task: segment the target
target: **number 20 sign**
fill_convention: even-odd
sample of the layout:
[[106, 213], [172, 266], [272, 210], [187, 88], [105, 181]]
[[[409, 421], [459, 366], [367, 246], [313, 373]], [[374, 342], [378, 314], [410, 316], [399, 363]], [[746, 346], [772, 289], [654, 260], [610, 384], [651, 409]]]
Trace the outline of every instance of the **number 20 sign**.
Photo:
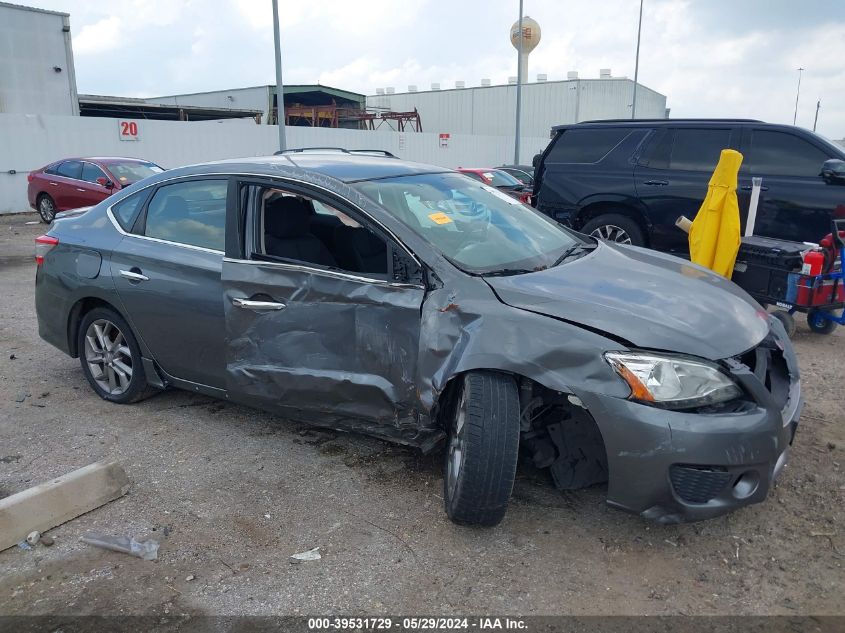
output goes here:
[[136, 121], [124, 120], [118, 120], [119, 134], [120, 141], [135, 141], [139, 140], [140, 136], [138, 123]]

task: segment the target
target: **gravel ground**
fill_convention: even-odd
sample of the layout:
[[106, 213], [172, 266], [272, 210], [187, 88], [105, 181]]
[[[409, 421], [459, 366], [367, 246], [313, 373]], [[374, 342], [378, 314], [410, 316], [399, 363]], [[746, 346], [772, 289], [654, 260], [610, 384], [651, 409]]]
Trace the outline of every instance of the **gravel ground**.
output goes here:
[[[845, 372], [843, 335], [813, 336], [802, 322], [794, 339], [802, 365], [807, 404], [788, 468], [767, 502], [701, 524], [662, 527], [605, 507], [603, 487], [563, 494], [521, 469], [506, 520], [494, 530], [453, 526], [443, 513], [440, 459], [368, 438], [314, 429], [259, 412], [176, 390], [128, 407], [109, 404], [93, 395], [77, 363], [38, 339], [33, 303], [32, 238], [45, 227], [24, 224], [37, 218], [32, 214], [0, 218], [0, 496], [8, 495], [98, 460], [120, 460], [133, 482], [129, 495], [51, 530], [54, 546], [0, 551], [0, 614], [200, 614], [217, 615], [458, 613], [585, 614], [843, 614], [843, 536]], [[148, 562], [81, 544], [79, 537], [87, 531], [162, 539], [158, 561]], [[287, 557], [319, 545], [323, 559], [292, 566]]]

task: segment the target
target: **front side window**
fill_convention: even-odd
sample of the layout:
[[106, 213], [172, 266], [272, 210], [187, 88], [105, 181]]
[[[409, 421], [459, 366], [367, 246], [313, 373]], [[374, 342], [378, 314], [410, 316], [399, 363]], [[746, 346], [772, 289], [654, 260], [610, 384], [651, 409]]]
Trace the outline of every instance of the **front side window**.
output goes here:
[[105, 164], [109, 170], [115, 177], [122, 186], [127, 186], [150, 176], [163, 172], [164, 170], [153, 163], [142, 161], [116, 161], [112, 160]]
[[823, 163], [830, 157], [824, 152], [803, 139], [788, 133], [775, 131], [753, 130], [752, 135], [751, 146], [744, 161], [743, 170], [757, 176], [776, 176], [815, 177], [820, 175]]
[[91, 163], [83, 163], [81, 178], [83, 180], [92, 183], [97, 183], [97, 178], [106, 178], [105, 173], [97, 166]]
[[281, 189], [256, 187], [254, 207], [257, 211], [254, 215], [254, 229], [255, 253], [259, 259], [283, 260], [383, 278], [388, 272], [388, 244], [382, 237], [350, 216], [328, 203]]
[[378, 202], [409, 228], [420, 235], [463, 271], [475, 274], [531, 272], [552, 266], [570, 249], [589, 244], [585, 240], [492, 186], [470, 180], [455, 172], [395, 177], [353, 184], [363, 194]]
[[61, 176], [78, 180], [81, 178], [82, 166], [82, 162], [78, 161], [65, 161], [58, 166], [56, 173]]
[[156, 190], [147, 207], [143, 233], [145, 236], [188, 245], [223, 251], [226, 210], [227, 180], [204, 179], [162, 186]]

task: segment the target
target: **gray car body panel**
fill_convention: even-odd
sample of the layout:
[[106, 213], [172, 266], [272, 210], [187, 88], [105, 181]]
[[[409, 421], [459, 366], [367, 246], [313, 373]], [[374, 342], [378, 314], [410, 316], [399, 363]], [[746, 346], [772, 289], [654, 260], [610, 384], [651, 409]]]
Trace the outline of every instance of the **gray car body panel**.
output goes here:
[[[75, 302], [89, 295], [110, 302], [142, 333], [142, 354], [162, 368], [164, 377], [182, 387], [198, 380], [163, 366], [156, 354], [159, 345], [178, 346], [185, 332], [220, 348], [201, 362], [218, 364], [203, 371], [222, 376], [218, 383], [204, 382], [225, 397], [318, 424], [375, 434], [395, 441], [429, 448], [445, 436], [436, 416], [439, 398], [454, 377], [473, 369], [499, 370], [530, 379], [550, 390], [576, 396], [594, 418], [607, 448], [610, 504], [666, 521], [707, 517], [761, 499], [788, 444], [801, 404], [794, 405], [789, 419], [760, 393], [752, 413], [715, 415], [667, 411], [628, 401], [629, 389], [603, 358], [604, 352], [641, 346], [720, 361], [745, 353], [774, 331], [790, 362], [795, 384], [794, 399], [800, 400], [797, 366], [788, 339], [744, 292], [706, 270], [670, 256], [639, 249], [600, 245], [589, 255], [546, 271], [508, 277], [477, 277], [459, 270], [421, 237], [349, 184], [359, 179], [445, 171], [440, 168], [371, 157], [286, 156], [214, 163], [172, 170], [133, 185], [88, 212], [56, 221], [50, 233], [60, 238], [60, 246], [49, 253], [36, 281], [39, 325], [43, 338], [67, 352], [68, 317]], [[168, 181], [205, 174], [285, 183], [355, 208], [430, 272], [428, 287], [363, 279], [303, 266], [268, 265], [245, 261], [235, 242], [228, 238], [220, 285], [204, 283], [193, 297], [176, 278], [184, 265], [201, 260], [209, 266], [209, 254], [173, 256], [176, 245], [152, 242], [123, 249], [122, 240], [137, 242], [145, 238], [122, 235], [106, 213], [108, 207], [136, 191]], [[712, 507], [692, 508], [667, 494], [666, 465], [680, 459], [690, 463], [737, 462], [731, 455], [749, 459], [767, 475], [760, 492], [743, 499], [721, 499]], [[116, 268], [134, 263], [126, 258], [139, 249], [163, 262], [160, 274], [170, 280], [156, 288], [146, 309], [117, 295]], [[286, 304], [284, 311], [259, 314], [233, 307], [232, 300], [264, 293]], [[146, 329], [143, 321], [165, 313], [178, 320], [181, 306], [183, 325], [170, 332]], [[104, 258], [100, 275], [90, 279], [90, 263], [78, 264], [77, 248], [94, 250]]]

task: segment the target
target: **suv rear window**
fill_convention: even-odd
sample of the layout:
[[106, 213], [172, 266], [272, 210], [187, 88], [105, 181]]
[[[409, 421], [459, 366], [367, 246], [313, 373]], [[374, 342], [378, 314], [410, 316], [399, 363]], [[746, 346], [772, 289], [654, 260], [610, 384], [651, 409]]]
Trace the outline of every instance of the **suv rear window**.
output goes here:
[[708, 129], [681, 128], [674, 130], [668, 130], [649, 152], [647, 166], [656, 169], [684, 170], [695, 171], [713, 171], [720, 158], [721, 150], [730, 148], [731, 132], [730, 128]]
[[604, 157], [626, 137], [630, 134], [631, 128], [589, 128], [585, 129], [566, 129], [554, 144], [547, 158], [547, 162], [558, 163], [596, 163]]

